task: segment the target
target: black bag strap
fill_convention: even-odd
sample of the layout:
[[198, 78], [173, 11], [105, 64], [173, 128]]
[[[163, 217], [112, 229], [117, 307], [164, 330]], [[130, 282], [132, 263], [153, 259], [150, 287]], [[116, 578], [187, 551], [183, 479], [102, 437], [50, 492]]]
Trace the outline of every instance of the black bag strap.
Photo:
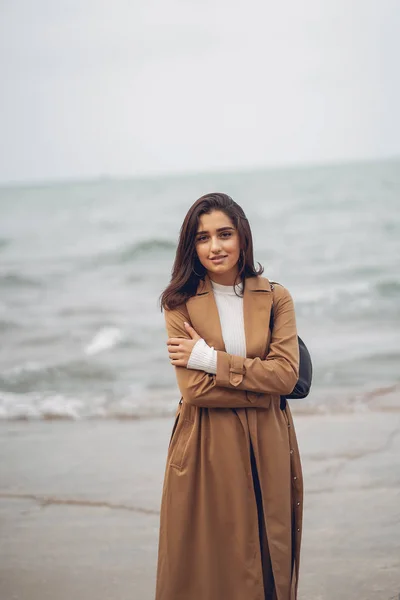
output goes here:
[[[271, 333], [272, 333], [274, 325], [274, 305], [272, 301], [271, 308], [270, 317], [269, 326]], [[276, 282], [270, 282], [271, 289], [272, 291], [276, 288], [274, 287]]]
[[[291, 394], [287, 394], [286, 396], [281, 396], [281, 402], [280, 406], [282, 410], [286, 407], [286, 398], [292, 399], [305, 398], [308, 394], [311, 386], [313, 370], [312, 367], [312, 362], [310, 354], [305, 344], [301, 338], [297, 335], [299, 347], [299, 377], [295, 387]], [[272, 334], [274, 325], [274, 307], [272, 302], [269, 326]], [[271, 290], [274, 290], [274, 285], [276, 282], [271, 283]]]

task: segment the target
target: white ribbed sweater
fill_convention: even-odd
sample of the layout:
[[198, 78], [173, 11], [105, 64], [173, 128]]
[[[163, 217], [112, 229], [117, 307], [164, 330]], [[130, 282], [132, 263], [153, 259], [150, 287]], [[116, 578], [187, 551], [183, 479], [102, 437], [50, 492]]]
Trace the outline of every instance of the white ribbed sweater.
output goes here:
[[[243, 297], [237, 296], [232, 285], [227, 286], [215, 283], [211, 280], [220, 320], [223, 339], [227, 353], [239, 356], [246, 357], [246, 344], [244, 327], [243, 308]], [[188, 361], [187, 368], [201, 370], [209, 373], [216, 374], [217, 370], [217, 353], [215, 349], [207, 344], [202, 337], [194, 346]], [[237, 293], [241, 293], [244, 285], [240, 283], [235, 286]]]

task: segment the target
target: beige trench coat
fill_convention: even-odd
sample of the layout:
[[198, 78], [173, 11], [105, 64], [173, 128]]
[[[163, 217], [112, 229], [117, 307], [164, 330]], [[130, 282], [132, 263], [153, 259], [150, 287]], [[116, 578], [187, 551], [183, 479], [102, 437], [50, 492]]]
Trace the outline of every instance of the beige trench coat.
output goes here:
[[[290, 409], [280, 410], [280, 396], [291, 392], [297, 380], [299, 359], [295, 314], [291, 296], [283, 286], [275, 285], [273, 290], [268, 280], [260, 276], [246, 278], [243, 303], [247, 358], [226, 354], [215, 298], [210, 280], [207, 275], [200, 283], [196, 295], [178, 308], [164, 313], [168, 337], [189, 337], [182, 322], [188, 321], [200, 336], [218, 351], [216, 375], [181, 367], [174, 367], [182, 398], [178, 411], [168, 452], [161, 507], [156, 600], [263, 600], [266, 596], [259, 528], [260, 518], [255, 493], [251, 463], [256, 465], [262, 501], [262, 522], [267, 539], [275, 589], [271, 597], [281, 600], [295, 600], [297, 596], [302, 520], [303, 487], [300, 458]], [[270, 340], [269, 321], [272, 301], [274, 305], [274, 330]]]

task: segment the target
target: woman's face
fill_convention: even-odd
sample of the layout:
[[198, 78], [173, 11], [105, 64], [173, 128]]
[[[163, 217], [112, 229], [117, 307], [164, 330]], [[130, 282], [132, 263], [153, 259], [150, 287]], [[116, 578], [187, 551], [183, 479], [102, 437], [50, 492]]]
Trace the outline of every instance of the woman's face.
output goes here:
[[202, 214], [199, 219], [198, 227], [195, 241], [197, 254], [200, 261], [207, 271], [211, 279], [215, 282], [224, 285], [234, 285], [238, 271], [238, 262], [240, 254], [240, 248], [239, 235], [230, 218], [222, 211], [216, 210], [208, 214]]

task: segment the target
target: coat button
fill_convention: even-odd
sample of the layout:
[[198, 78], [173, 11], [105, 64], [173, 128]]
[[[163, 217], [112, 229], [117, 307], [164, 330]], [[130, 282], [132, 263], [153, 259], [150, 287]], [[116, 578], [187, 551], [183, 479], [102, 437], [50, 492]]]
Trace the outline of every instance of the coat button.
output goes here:
[[296, 480], [297, 480], [297, 476], [294, 476], [293, 479]]
[[300, 532], [300, 528], [297, 528], [297, 532]]
[[292, 449], [290, 449], [290, 454], [293, 454], [294, 450]]
[[297, 506], [300, 506], [300, 501], [298, 501], [297, 504]]

